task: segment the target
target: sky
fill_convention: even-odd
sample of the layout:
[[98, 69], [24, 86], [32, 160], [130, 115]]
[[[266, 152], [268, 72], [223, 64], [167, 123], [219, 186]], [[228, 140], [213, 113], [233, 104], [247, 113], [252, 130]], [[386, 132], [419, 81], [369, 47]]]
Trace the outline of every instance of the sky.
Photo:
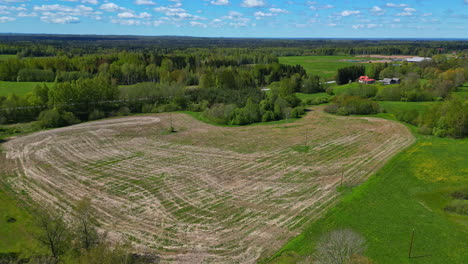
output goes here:
[[210, 37], [314, 38], [468, 38], [468, 0], [365, 0], [318, 0], [314, 1], [260, 0], [42, 0], [0, 0], [0, 33], [90, 34], [105, 35], [144, 35], [151, 36], [166, 35]]

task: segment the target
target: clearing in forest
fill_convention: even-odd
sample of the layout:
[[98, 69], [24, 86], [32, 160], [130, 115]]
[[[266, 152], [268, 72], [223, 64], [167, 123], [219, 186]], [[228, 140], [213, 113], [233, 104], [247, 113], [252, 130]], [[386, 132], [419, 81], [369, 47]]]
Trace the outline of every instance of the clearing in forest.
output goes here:
[[[404, 125], [395, 122], [374, 118], [338, 117], [323, 113], [320, 108], [315, 108], [303, 118], [293, 123], [234, 127], [221, 127], [205, 124], [185, 114], [160, 114], [110, 119], [41, 132], [14, 139], [3, 145], [10, 186], [18, 192], [27, 193], [36, 203], [53, 205], [64, 210], [71, 210], [71, 205], [84, 196], [92, 197], [96, 216], [102, 228], [108, 230], [113, 238], [126, 237], [136, 244], [141, 251], [154, 251], [161, 255], [163, 262], [194, 263], [254, 263], [259, 259], [275, 252], [291, 238], [303, 230], [304, 224], [321, 216], [338, 199], [337, 187], [343, 179], [346, 184], [357, 185], [364, 181], [395, 154], [412, 143], [415, 139]], [[168, 133], [171, 123], [178, 132]]]

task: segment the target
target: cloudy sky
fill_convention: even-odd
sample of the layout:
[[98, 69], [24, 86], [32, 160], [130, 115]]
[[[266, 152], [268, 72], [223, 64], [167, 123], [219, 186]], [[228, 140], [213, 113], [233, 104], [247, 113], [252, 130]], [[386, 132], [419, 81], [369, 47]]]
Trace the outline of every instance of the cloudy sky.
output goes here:
[[314, 1], [260, 0], [43, 0], [0, 0], [0, 33], [45, 33], [90, 34], [149, 35], [170, 35], [224, 37], [257, 37], [332, 38], [468, 38], [468, 0], [401, 0], [396, 1], [374, 0], [361, 1], [355, 0], [318, 0]]

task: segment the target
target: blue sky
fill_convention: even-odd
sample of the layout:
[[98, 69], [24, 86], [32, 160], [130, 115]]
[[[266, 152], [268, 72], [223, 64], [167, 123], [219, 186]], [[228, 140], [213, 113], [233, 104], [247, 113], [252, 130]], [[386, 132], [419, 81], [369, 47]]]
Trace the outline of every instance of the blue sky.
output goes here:
[[468, 38], [468, 0], [397, 0], [393, 1], [377, 0], [319, 0], [313, 1], [281, 0], [106, 0], [0, 0], [0, 33], [44, 33], [77, 34], [162, 35], [204, 36], [209, 37], [277, 37], [300, 38]]

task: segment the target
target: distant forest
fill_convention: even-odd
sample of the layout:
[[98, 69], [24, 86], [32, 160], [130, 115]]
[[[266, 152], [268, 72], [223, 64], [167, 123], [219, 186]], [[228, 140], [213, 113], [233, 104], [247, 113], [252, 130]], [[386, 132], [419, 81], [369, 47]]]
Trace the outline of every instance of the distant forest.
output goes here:
[[[449, 95], [468, 80], [467, 41], [389, 40], [309, 39], [243, 39], [221, 38], [164, 37], [44, 35], [0, 35], [0, 55], [16, 55], [0, 61], [0, 81], [50, 83], [37, 85], [32, 92], [24, 96], [11, 95], [0, 97], [0, 124], [6, 124], [39, 120], [43, 127], [58, 127], [111, 116], [138, 113], [189, 111], [201, 113], [206, 120], [217, 124], [240, 125], [299, 117], [304, 115], [306, 104], [297, 97], [297, 93], [313, 94], [323, 92], [334, 93], [319, 76], [308, 74], [301, 65], [285, 65], [279, 63], [278, 56], [333, 55], [343, 55], [350, 56], [372, 54], [397, 55], [417, 55], [435, 59], [418, 64], [375, 64], [366, 71], [363, 66], [340, 69], [337, 73], [337, 83], [341, 85], [354, 80], [365, 73], [374, 78], [402, 77], [403, 81], [401, 85], [379, 90], [375, 87], [362, 87], [351, 90], [347, 96], [359, 96], [355, 98], [335, 97], [335, 103], [328, 107], [329, 112], [341, 114], [372, 114], [380, 111], [377, 104], [367, 100], [412, 101], [429, 101], [449, 99]], [[440, 114], [423, 117], [412, 113], [407, 122], [422, 125], [429, 132], [440, 126], [440, 135], [465, 136], [468, 132], [466, 118], [461, 122], [454, 116], [453, 121], [447, 121], [447, 110], [433, 110]], [[466, 108], [466, 102], [456, 106], [446, 106], [456, 112]], [[458, 124], [456, 130], [451, 126], [449, 122]]]

